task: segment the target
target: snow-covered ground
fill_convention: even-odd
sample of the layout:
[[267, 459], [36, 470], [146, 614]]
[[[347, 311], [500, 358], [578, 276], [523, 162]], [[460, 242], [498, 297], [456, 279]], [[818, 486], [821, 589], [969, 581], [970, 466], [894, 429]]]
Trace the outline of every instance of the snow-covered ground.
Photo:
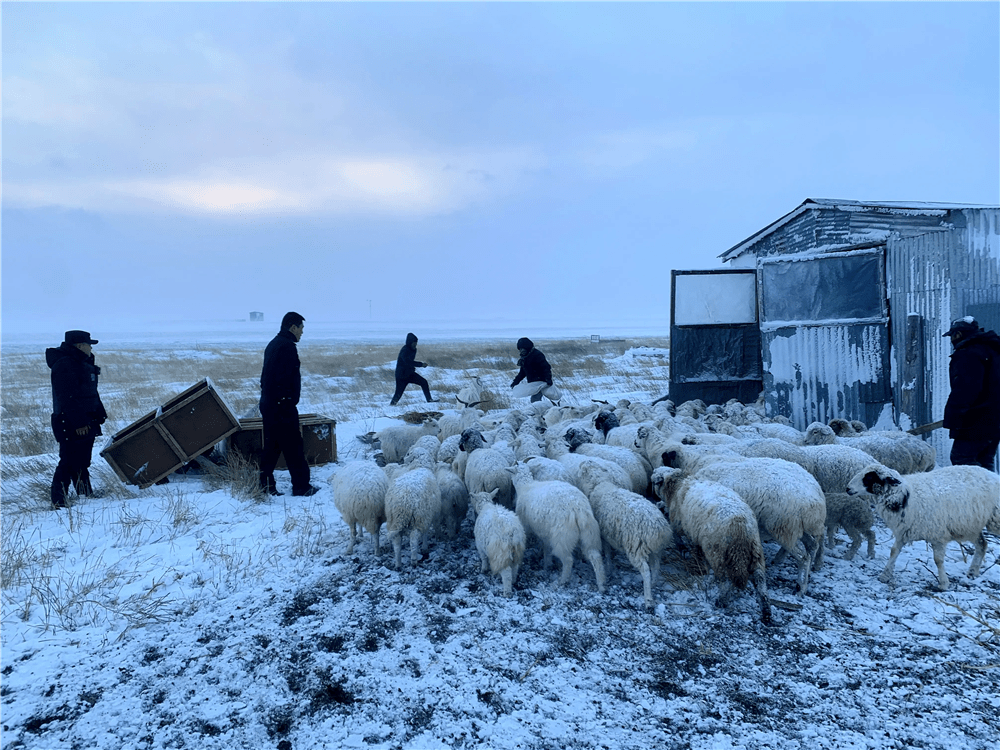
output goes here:
[[[971, 555], [954, 543], [947, 549], [951, 591], [937, 593], [930, 550], [922, 542], [908, 546], [898, 560], [894, 585], [879, 583], [892, 537], [878, 525], [876, 559], [844, 560], [845, 536], [811, 577], [808, 596], [794, 594], [795, 566], [791, 559], [767, 569], [771, 595], [794, 607], [774, 609], [775, 626], [762, 626], [754, 597], [747, 592], [724, 611], [714, 607], [716, 585], [691, 573], [690, 560], [668, 553], [651, 613], [643, 609], [641, 578], [620, 556], [605, 594], [598, 594], [590, 566], [578, 560], [568, 587], [555, 587], [556, 569], [540, 570], [540, 550], [530, 547], [512, 598], [503, 599], [499, 580], [479, 574], [470, 515], [455, 541], [437, 540], [419, 565], [393, 570], [391, 551], [375, 558], [368, 536], [347, 556], [347, 528], [334, 507], [330, 485], [337, 463], [313, 468], [314, 498], [291, 497], [287, 473], [278, 472], [283, 496], [255, 502], [197, 475], [173, 475], [169, 484], [80, 501], [68, 512], [23, 508], [5, 513], [2, 651], [2, 749], [9, 750], [172, 748], [568, 748], [996, 748], [1000, 735], [1000, 546], [994, 537], [979, 579], [964, 576]], [[341, 459], [370, 459], [370, 451], [355, 437], [396, 420], [369, 401], [338, 412], [337, 438]], [[3, 493], [34, 493], [51, 478], [55, 454], [27, 458], [3, 457]], [[630, 350], [600, 378], [562, 383], [580, 401], [617, 398], [614, 371], [633, 357], [663, 357], [664, 350]], [[107, 481], [111, 473], [95, 455], [95, 470]], [[662, 393], [628, 394], [649, 402]]]

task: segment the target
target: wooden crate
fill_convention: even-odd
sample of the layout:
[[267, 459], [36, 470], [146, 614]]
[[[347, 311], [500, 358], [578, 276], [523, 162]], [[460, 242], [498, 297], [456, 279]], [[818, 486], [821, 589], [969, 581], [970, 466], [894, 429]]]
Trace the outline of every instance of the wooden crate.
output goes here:
[[172, 399], [162, 406], [113, 436], [110, 442], [100, 453], [123, 482], [145, 488], [159, 481], [214, 446], [239, 429], [239, 422], [210, 381], [205, 379]]
[[[307, 462], [311, 467], [337, 461], [336, 432], [335, 434], [336, 421], [328, 417], [315, 414], [301, 414], [299, 418], [300, 431], [303, 437], [304, 451]], [[225, 446], [226, 451], [231, 450], [259, 464], [260, 456], [263, 449], [263, 426], [261, 418], [245, 418], [239, 420], [240, 429], [228, 437]], [[275, 468], [282, 470], [288, 469], [282, 453]]]
[[181, 450], [169, 435], [156, 420], [159, 411], [153, 411], [113, 436], [110, 442], [100, 453], [123, 482], [127, 484], [136, 484], [143, 488], [148, 487], [174, 471], [185, 463]]

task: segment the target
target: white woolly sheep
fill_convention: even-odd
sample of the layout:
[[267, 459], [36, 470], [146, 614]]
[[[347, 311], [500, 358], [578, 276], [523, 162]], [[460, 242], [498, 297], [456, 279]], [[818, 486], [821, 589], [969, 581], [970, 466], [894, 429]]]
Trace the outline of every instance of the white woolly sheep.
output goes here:
[[824, 492], [844, 492], [851, 479], [862, 469], [874, 461], [872, 456], [858, 449], [843, 444], [802, 446], [802, 450], [807, 456], [811, 463], [809, 471], [819, 483]]
[[[902, 474], [919, 473], [933, 469], [936, 461], [935, 451], [932, 446], [919, 438], [900, 431], [888, 431], [868, 432], [862, 435], [855, 433], [853, 437], [838, 437], [833, 427], [815, 422], [807, 427], [805, 445], [839, 444], [863, 451], [880, 463]], [[841, 419], [838, 424], [843, 431], [848, 423]]]
[[441, 519], [442, 505], [440, 489], [432, 470], [420, 467], [404, 473], [391, 483], [385, 497], [386, 523], [388, 536], [394, 547], [395, 567], [400, 570], [401, 565], [402, 533], [410, 531], [410, 562], [414, 565], [419, 558], [421, 544], [425, 550], [429, 536]]
[[510, 474], [505, 470], [512, 464], [505, 455], [488, 447], [481, 433], [472, 427], [462, 433], [460, 449], [468, 455], [464, 469], [464, 482], [470, 494], [477, 492], [489, 492], [494, 489], [500, 490], [495, 501], [512, 510], [514, 506], [514, 490]]
[[504, 596], [510, 596], [522, 562], [526, 547], [526, 532], [517, 515], [510, 510], [494, 503], [497, 489], [489, 493], [479, 492], [472, 494], [471, 499], [476, 515], [474, 530], [475, 541], [481, 564], [480, 572], [485, 573], [488, 567], [493, 575], [501, 575]]
[[[407, 454], [411, 451], [418, 449], [426, 451], [431, 457], [433, 461], [437, 461], [441, 442], [435, 435], [424, 435], [417, 439], [417, 441], [408, 449]], [[404, 464], [406, 461], [406, 456], [404, 456]]]
[[804, 445], [804, 434], [790, 425], [775, 421], [776, 422], [756, 423], [751, 426], [764, 437], [782, 439], [796, 445]]
[[525, 462], [534, 477], [537, 481], [564, 481], [573, 485], [573, 477], [570, 472], [564, 464], [557, 460], [538, 456], [528, 458]]
[[469, 503], [469, 494], [465, 484], [451, 469], [449, 465], [439, 462], [434, 471], [440, 489], [442, 502], [441, 527], [450, 540], [456, 537], [461, 524], [467, 515]]
[[872, 528], [874, 517], [869, 503], [863, 498], [842, 493], [825, 493], [827, 512], [826, 516], [827, 546], [832, 548], [836, 543], [836, 531], [842, 526], [853, 542], [845, 555], [845, 560], [852, 560], [860, 546], [864, 536], [867, 540], [867, 557], [873, 559], [875, 552], [875, 535]]
[[741, 440], [727, 446], [729, 450], [746, 457], [761, 458], [775, 458], [785, 460], [799, 465], [808, 471], [812, 468], [812, 460], [802, 447], [777, 438], [767, 438], [759, 437], [755, 439]]
[[914, 474], [932, 470], [936, 463], [936, 454], [932, 445], [919, 438], [900, 431], [879, 431], [866, 433], [855, 437], [842, 439], [843, 444], [859, 449], [869, 454], [878, 462], [903, 474]]
[[380, 443], [382, 453], [387, 463], [398, 463], [402, 461], [407, 451], [420, 437], [427, 435], [438, 436], [439, 430], [436, 421], [431, 420], [420, 425], [403, 424], [399, 425], [391, 425], [378, 432], [376, 436]]
[[761, 621], [769, 625], [772, 620], [766, 584], [765, 558], [756, 519], [752, 510], [733, 490], [719, 483], [693, 478], [683, 479], [680, 470], [661, 466], [653, 471], [652, 484], [656, 495], [662, 500], [674, 529], [682, 533], [702, 551], [720, 585], [720, 594], [717, 601], [718, 606], [725, 607], [734, 593], [743, 589], [748, 582], [752, 581], [761, 610]]
[[652, 469], [649, 462], [634, 450], [622, 447], [596, 444], [591, 441], [590, 433], [575, 428], [571, 428], [565, 433], [564, 438], [571, 452], [578, 454], [613, 462], [618, 465], [627, 472], [631, 482], [631, 487], [626, 488], [640, 495], [648, 493], [649, 487], [649, 480]]
[[548, 457], [559, 461], [566, 469], [574, 486], [580, 488], [580, 467], [584, 461], [591, 460], [596, 461], [610, 472], [613, 483], [630, 490], [633, 485], [633, 480], [629, 473], [617, 463], [605, 459], [571, 452], [563, 434], [556, 430], [550, 430], [546, 437], [547, 453]]
[[347, 552], [350, 555], [354, 553], [354, 547], [357, 536], [357, 525], [362, 526], [372, 536], [375, 554], [380, 552], [380, 529], [385, 520], [385, 497], [390, 483], [380, 467], [369, 461], [356, 461], [340, 466], [331, 480], [335, 505], [350, 529], [350, 536]]
[[[810, 569], [819, 569], [823, 559], [826, 507], [824, 494], [813, 477], [800, 466], [780, 459], [760, 458], [747, 458], [734, 462], [715, 462], [700, 468], [694, 476], [699, 479], [720, 482], [735, 491], [750, 507], [756, 516], [762, 539], [772, 539], [780, 544], [783, 551], [796, 559], [799, 568], [798, 589], [803, 594], [807, 592]], [[783, 553], [779, 552], [772, 564], [781, 560]]]
[[479, 429], [485, 429], [479, 421], [485, 413], [477, 408], [465, 407], [458, 412], [450, 411], [442, 415], [437, 421], [439, 428], [438, 438], [443, 443], [448, 437], [460, 435], [462, 431], [471, 427]]
[[563, 563], [558, 585], [565, 585], [571, 575], [574, 549], [580, 547], [581, 554], [593, 567], [599, 592], [603, 593], [605, 588], [605, 575], [601, 554], [601, 533], [588, 499], [579, 488], [567, 483], [558, 481], [537, 482], [523, 463], [508, 469], [516, 490], [516, 512], [525, 529], [539, 539], [543, 546], [543, 568], [547, 569], [553, 555]]
[[437, 460], [442, 462], [451, 463], [460, 452], [459, 447], [461, 436], [460, 434], [455, 434], [442, 439], [437, 452]]
[[1000, 534], [1000, 476], [979, 466], [952, 466], [903, 477], [897, 472], [879, 464], [872, 464], [859, 471], [849, 482], [847, 494], [867, 496], [884, 522], [893, 532], [894, 540], [888, 561], [879, 578], [885, 584], [892, 580], [896, 560], [903, 546], [922, 539], [931, 545], [937, 570], [940, 591], [947, 590], [950, 582], [944, 567], [945, 550], [950, 541], [974, 541], [975, 552], [967, 574], [971, 578], [977, 577], [987, 549], [983, 528], [994, 534]]
[[661, 553], [674, 542], [669, 522], [651, 502], [642, 496], [613, 484], [605, 471], [595, 462], [587, 461], [581, 467], [581, 479], [582, 489], [589, 499], [594, 516], [598, 523], [604, 544], [605, 574], [610, 574], [613, 565], [611, 551], [616, 550], [624, 553], [634, 568], [639, 572], [643, 582], [644, 603], [647, 609], [653, 607], [652, 588], [658, 577]]
[[696, 419], [704, 415], [707, 411], [707, 407], [703, 400], [699, 399], [695, 399], [684, 402], [676, 407], [676, 411], [675, 416], [680, 417], [687, 417]]

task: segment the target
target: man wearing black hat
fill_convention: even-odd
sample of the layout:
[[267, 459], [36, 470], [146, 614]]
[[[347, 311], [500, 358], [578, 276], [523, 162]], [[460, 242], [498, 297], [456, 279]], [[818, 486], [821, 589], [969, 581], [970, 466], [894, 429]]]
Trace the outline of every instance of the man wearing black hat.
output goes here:
[[435, 402], [439, 399], [433, 398], [430, 392], [428, 380], [416, 374], [415, 368], [428, 366], [423, 362], [415, 360], [418, 338], [412, 331], [406, 335], [406, 340], [398, 355], [395, 370], [395, 379], [396, 385], [395, 390], [389, 406], [396, 406], [408, 384], [415, 384], [420, 386], [427, 402]]
[[262, 367], [260, 409], [262, 418], [263, 442], [259, 480], [261, 488], [273, 495], [281, 495], [276, 486], [274, 472], [279, 457], [283, 452], [292, 483], [292, 494], [298, 496], [310, 496], [318, 492], [318, 488], [310, 484], [310, 469], [305, 456], [297, 408], [301, 391], [300, 363], [296, 345], [304, 332], [304, 317], [296, 312], [287, 312], [283, 318], [280, 331], [266, 348]]
[[953, 322], [944, 336], [950, 337], [954, 349], [949, 366], [951, 391], [945, 407], [943, 427], [949, 428], [953, 444], [950, 457], [952, 465], [980, 465], [992, 471], [1000, 439], [1000, 337], [995, 332], [982, 330], [974, 318], [967, 316]]
[[51, 486], [51, 501], [54, 508], [65, 508], [70, 482], [80, 497], [92, 495], [89, 471], [95, 439], [102, 434], [101, 425], [107, 420], [107, 413], [98, 393], [99, 368], [92, 353], [92, 345], [99, 343], [87, 331], [71, 330], [65, 333], [64, 340], [58, 348], [46, 348], [46, 361], [51, 370], [53, 405], [51, 424], [54, 435], [59, 444], [59, 460]]
[[[520, 356], [518, 363], [520, 370], [511, 384], [512, 389], [525, 378], [528, 382], [545, 382], [549, 387], [553, 384], [551, 368], [545, 356], [539, 349], [535, 348], [533, 342], [525, 336], [518, 340], [516, 345]], [[531, 396], [530, 401], [535, 402], [541, 401], [543, 393], [539, 392]]]

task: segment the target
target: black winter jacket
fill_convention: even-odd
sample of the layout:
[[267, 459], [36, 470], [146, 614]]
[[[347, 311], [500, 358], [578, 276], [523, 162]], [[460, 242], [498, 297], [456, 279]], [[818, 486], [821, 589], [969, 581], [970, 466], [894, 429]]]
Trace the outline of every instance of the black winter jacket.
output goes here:
[[510, 386], [513, 387], [526, 378], [528, 382], [536, 382], [543, 381], [550, 385], [553, 383], [552, 379], [551, 368], [544, 355], [539, 349], [533, 347], [524, 357], [519, 360], [520, 369]]
[[426, 367], [425, 363], [415, 360], [417, 338], [412, 334], [408, 334], [406, 342], [399, 352], [395, 369], [395, 377], [397, 381], [402, 380], [404, 381], [414, 374], [417, 367]]
[[64, 342], [58, 348], [46, 348], [46, 361], [51, 370], [51, 380], [53, 401], [52, 428], [57, 440], [61, 441], [75, 437], [75, 430], [84, 427], [91, 427], [86, 437], [91, 438], [102, 434], [100, 426], [107, 420], [107, 413], [98, 393], [98, 383], [100, 368], [96, 366], [94, 356], [86, 354], [75, 346]]
[[949, 428], [952, 439], [973, 441], [990, 440], [1000, 437], [1000, 337], [994, 331], [982, 331], [959, 342], [951, 356], [949, 371], [951, 389], [944, 411], [944, 427]]
[[301, 385], [300, 362], [298, 355], [295, 337], [287, 330], [278, 333], [265, 349], [261, 378], [261, 397], [260, 402], [262, 406], [297, 406], [300, 398]]

